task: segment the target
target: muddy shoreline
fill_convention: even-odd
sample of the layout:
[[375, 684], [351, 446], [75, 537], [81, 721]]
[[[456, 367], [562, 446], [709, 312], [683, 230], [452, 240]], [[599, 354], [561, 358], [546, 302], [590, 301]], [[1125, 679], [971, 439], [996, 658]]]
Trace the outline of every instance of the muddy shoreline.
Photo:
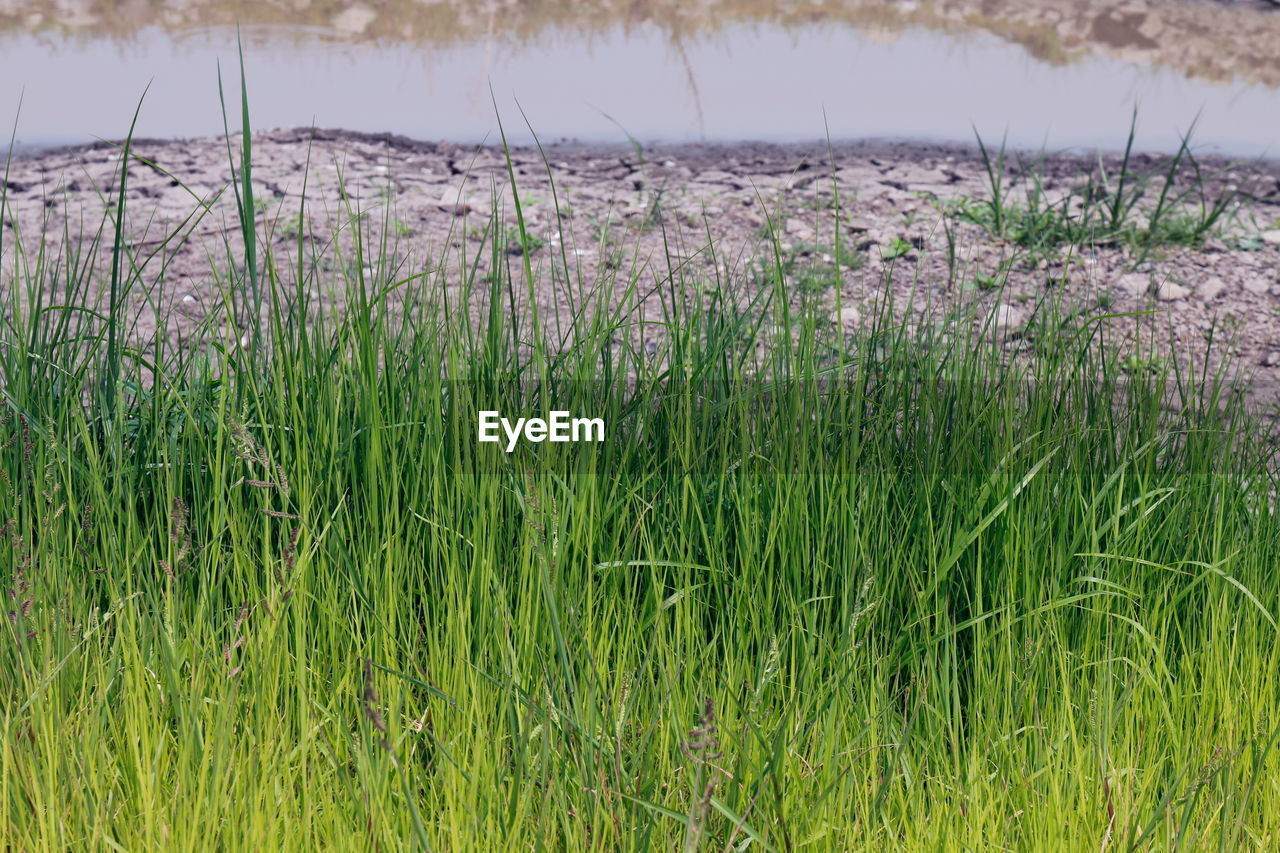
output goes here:
[[[980, 167], [981, 153], [977, 142], [886, 137], [776, 142], [767, 140], [701, 141], [638, 140], [647, 160], [677, 158], [689, 166], [755, 160], [771, 169], [777, 161], [796, 162], [845, 157], [927, 161], [949, 158]], [[275, 144], [306, 141], [381, 146], [401, 154], [453, 156], [481, 151], [497, 154], [503, 150], [500, 142], [471, 143], [446, 140], [425, 140], [390, 132], [368, 132], [344, 129], [293, 127], [256, 131], [254, 136]], [[1057, 173], [1074, 174], [1096, 162], [1098, 155], [1113, 159], [1122, 153], [1118, 147], [1086, 149], [1008, 149], [1009, 160], [1041, 159]], [[69, 144], [16, 144], [11, 153], [11, 162], [49, 161], [97, 152], [117, 152], [124, 140], [116, 139]], [[561, 137], [541, 140], [545, 152], [575, 158], [607, 158], [634, 159], [634, 143], [586, 141]], [[1280, 155], [1242, 158], [1212, 151], [1197, 156], [1206, 169], [1245, 167], [1254, 175], [1272, 175], [1280, 186]], [[135, 137], [132, 142], [134, 149], [206, 148], [212, 144], [225, 147], [225, 137]], [[1140, 162], [1155, 163], [1167, 161], [1168, 154], [1139, 152]], [[521, 160], [537, 151], [535, 146], [515, 145], [510, 148]]]
[[[1246, 199], [1222, 233], [1199, 247], [1164, 246], [1141, 260], [1120, 247], [1100, 247], [1082, 256], [1052, 253], [1031, 257], [973, 224], [946, 220], [943, 211], [958, 200], [987, 198], [986, 172], [976, 146], [871, 139], [828, 144], [700, 143], [635, 147], [558, 143], [512, 150], [511, 161], [530, 233], [536, 238], [530, 259], [540, 272], [567, 255], [587, 282], [639, 258], [643, 276], [658, 277], [671, 246], [707, 281], [722, 271], [697, 250], [711, 239], [717, 246], [717, 263], [748, 279], [772, 228], [801, 288], [832, 309], [832, 323], [855, 324], [886, 297], [921, 320], [967, 311], [1003, 326], [1012, 349], [1037, 346], [1036, 307], [1051, 303], [1079, 317], [1152, 311], [1124, 322], [1134, 337], [1148, 331], [1193, 360], [1215, 338], [1217, 351], [1262, 386], [1280, 387], [1280, 162], [1203, 158], [1202, 173], [1241, 189]], [[515, 226], [506, 159], [500, 149], [334, 130], [286, 129], [254, 134], [254, 179], [261, 232], [284, 251], [292, 242], [305, 178], [308, 218], [317, 234], [341, 232], [351, 204], [376, 237], [385, 232], [396, 256], [418, 264], [447, 248], [456, 256], [476, 250], [483, 222], [496, 198], [506, 228]], [[181, 247], [170, 254], [156, 292], [174, 310], [170, 335], [182, 335], [206, 319], [217, 298], [208, 263], [236, 240], [228, 169], [226, 138], [134, 141], [134, 151], [158, 168], [135, 167], [129, 179], [130, 238], [140, 251], [154, 245], [196, 207], [196, 197], [210, 201], [209, 212]], [[107, 142], [22, 153], [10, 164], [7, 193], [11, 217], [27, 246], [42, 227], [98, 221], [116, 180], [117, 149]], [[1096, 155], [1066, 154], [1043, 160], [1044, 191], [1063, 194], [1099, 161]], [[1138, 171], [1157, 171], [1168, 158], [1142, 155], [1132, 163]], [[553, 312], [563, 296], [550, 284], [537, 297]], [[1038, 154], [1010, 155], [1011, 173]], [[836, 188], [839, 192], [840, 258], [836, 257]], [[1, 274], [12, 282], [8, 259]]]

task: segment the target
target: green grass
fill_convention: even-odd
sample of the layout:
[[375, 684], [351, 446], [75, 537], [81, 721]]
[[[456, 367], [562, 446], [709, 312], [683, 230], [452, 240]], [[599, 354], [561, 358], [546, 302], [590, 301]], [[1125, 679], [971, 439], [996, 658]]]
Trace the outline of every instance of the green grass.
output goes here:
[[[159, 306], [164, 262], [131, 249], [126, 218], [107, 240], [40, 251], [41, 234], [3, 237], [0, 268], [18, 272], [4, 287], [0, 445], [0, 570], [11, 611], [0, 647], [0, 835], [11, 849], [841, 850], [846, 849], [1273, 849], [1280, 831], [1278, 633], [1280, 534], [1272, 437], [1244, 414], [1215, 377], [1143, 351], [1137, 372], [1112, 344], [1131, 333], [1131, 318], [1078, 318], [1044, 357], [1010, 363], [992, 334], [965, 324], [917, 329], [883, 305], [856, 335], [836, 327], [793, 286], [778, 245], [760, 247], [779, 274], [759, 293], [731, 276], [710, 297], [688, 264], [627, 262], [587, 282], [556, 246], [512, 255], [500, 211], [484, 227], [484, 252], [407, 264], [369, 216], [354, 215], [332, 265], [311, 258], [300, 217], [295, 248], [258, 238], [247, 142], [234, 160], [244, 236], [210, 264], [223, 304], [183, 346], [135, 335], [126, 305]], [[474, 440], [478, 408], [539, 415], [553, 406], [607, 419], [605, 444], [526, 447], [511, 456]], [[561, 284], [559, 313], [530, 311], [531, 292], [545, 275]], [[344, 310], [318, 309], [308, 291], [339, 288]]]
[[1134, 147], [1138, 117], [1135, 111], [1125, 146], [1112, 168], [1102, 159], [1064, 191], [1048, 192], [1045, 157], [1020, 163], [1011, 171], [1004, 143], [992, 150], [980, 137], [976, 138], [987, 179], [987, 197], [946, 203], [942, 209], [950, 217], [979, 225], [991, 235], [1036, 253], [1059, 251], [1066, 247], [1120, 246], [1131, 252], [1140, 263], [1158, 248], [1168, 246], [1198, 246], [1221, 231], [1238, 209], [1241, 198], [1228, 169], [1205, 170], [1192, 150], [1192, 131], [1185, 134], [1173, 155], [1154, 165], [1140, 164]]
[[[763, 281], [802, 294], [820, 294], [839, 288], [848, 271], [857, 270], [866, 265], [866, 255], [856, 251], [846, 245], [798, 243], [785, 248], [778, 237], [767, 227], [760, 241], [761, 256], [756, 258], [755, 281]], [[774, 254], [775, 244], [778, 251]]]

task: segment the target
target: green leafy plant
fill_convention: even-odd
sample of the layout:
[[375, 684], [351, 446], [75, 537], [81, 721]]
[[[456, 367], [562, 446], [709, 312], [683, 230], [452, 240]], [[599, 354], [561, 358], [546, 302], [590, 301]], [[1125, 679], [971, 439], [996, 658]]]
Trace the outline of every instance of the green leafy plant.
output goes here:
[[[209, 257], [210, 318], [174, 337], [163, 266], [108, 226], [134, 215], [124, 181], [133, 151], [121, 145], [118, 205], [81, 240], [1, 231], [0, 367], [0, 583], [7, 594], [0, 649], [0, 837], [13, 849], [759, 850], [830, 849], [1246, 849], [1280, 836], [1276, 608], [1280, 598], [1274, 428], [1254, 418], [1221, 372], [1183, 372], [1175, 353], [1151, 352], [1126, 318], [1059, 315], [1046, 305], [1025, 333], [1041, 349], [1016, 358], [982, 322], [919, 323], [886, 299], [853, 330], [829, 322], [830, 306], [795, 291], [796, 266], [775, 238], [756, 248], [768, 277], [719, 271], [712, 281], [671, 252], [665, 263], [630, 257], [590, 278], [557, 250], [536, 258], [511, 163], [511, 210], [491, 210], [478, 251], [407, 260], [389, 249], [384, 229], [348, 208], [341, 239], [312, 249], [304, 198], [293, 245], [257, 237], [248, 119], [234, 162], [239, 225]], [[477, 412], [540, 416], [555, 408], [604, 419], [606, 441], [498, 446], [477, 442]], [[695, 249], [726, 270], [712, 240]]]
[[967, 199], [943, 205], [950, 216], [979, 225], [993, 235], [1038, 253], [1064, 246], [1121, 245], [1144, 261], [1156, 247], [1171, 245], [1198, 246], [1232, 217], [1240, 202], [1227, 170], [1206, 174], [1193, 152], [1191, 143], [1194, 127], [1183, 136], [1177, 149], [1158, 169], [1139, 171], [1135, 164], [1137, 115], [1135, 111], [1124, 150], [1113, 169], [1101, 157], [1096, 168], [1064, 192], [1048, 192], [1044, 157], [1019, 164], [1013, 178], [1004, 143], [992, 150], [978, 135], [977, 143], [987, 177], [988, 195], [984, 200]]
[[914, 246], [909, 242], [895, 235], [888, 244], [881, 247], [881, 258], [885, 261], [891, 261], [903, 257], [914, 250]]

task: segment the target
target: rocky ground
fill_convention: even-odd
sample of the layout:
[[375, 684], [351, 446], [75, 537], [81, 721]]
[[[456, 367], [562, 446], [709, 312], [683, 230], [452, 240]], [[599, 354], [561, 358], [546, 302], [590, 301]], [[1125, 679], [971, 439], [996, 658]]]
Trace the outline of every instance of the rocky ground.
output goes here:
[[[1001, 326], [1013, 348], [1034, 346], [1036, 307], [1051, 303], [1078, 317], [1148, 311], [1142, 318], [1111, 321], [1157, 334], [1177, 352], [1196, 357], [1216, 335], [1216, 351], [1242, 370], [1257, 372], [1259, 386], [1280, 387], [1280, 164], [1261, 162], [1231, 169], [1219, 162], [1200, 163], [1215, 192], [1239, 189], [1242, 201], [1226, 225], [1201, 247], [1165, 246], [1144, 254], [1118, 246], [1029, 252], [951, 214], [956, 203], [990, 198], [986, 174], [978, 153], [965, 147], [867, 142], [827, 146], [685, 145], [640, 150], [564, 145], [510, 152], [532, 242], [530, 262], [541, 274], [566, 257], [588, 283], [606, 272], [651, 283], [664, 279], [674, 254], [688, 277], [711, 282], [727, 268], [737, 280], [762, 281], [760, 258], [769, 255], [771, 226], [794, 289], [828, 306], [834, 323], [855, 324], [887, 296], [922, 320], [965, 311]], [[284, 252], [293, 244], [304, 184], [317, 252], [337, 232], [337, 245], [349, 245], [349, 212], [411, 266], [476, 251], [494, 198], [499, 201], [509, 258], [519, 260], [506, 161], [500, 150], [333, 131], [279, 130], [254, 137], [254, 174], [261, 231]], [[141, 258], [155, 248], [168, 266], [151, 265], [165, 304], [175, 307], [173, 335], [203, 320], [220, 287], [210, 271], [237, 241], [226, 139], [137, 142], [135, 153], [152, 165], [134, 167], [128, 180], [129, 239]], [[92, 233], [115, 194], [119, 152], [107, 144], [25, 154], [8, 168], [3, 287], [12, 287], [13, 230], [31, 252], [39, 234]], [[1059, 197], [1098, 164], [1096, 158], [1058, 157], [1043, 165], [1044, 189]], [[163, 239], [198, 207], [196, 198], [208, 201], [208, 210], [179, 249]], [[549, 283], [539, 297], [550, 308], [565, 302]], [[1135, 167], [1158, 171], [1161, 161], [1142, 157]], [[836, 257], [837, 188], [841, 251]]]

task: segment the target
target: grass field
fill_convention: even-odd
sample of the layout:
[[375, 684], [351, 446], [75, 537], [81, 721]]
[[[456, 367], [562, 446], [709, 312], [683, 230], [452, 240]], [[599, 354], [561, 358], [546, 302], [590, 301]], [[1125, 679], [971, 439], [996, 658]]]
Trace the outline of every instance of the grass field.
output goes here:
[[[918, 328], [886, 306], [856, 333], [830, 321], [763, 244], [777, 271], [770, 288], [691, 280], [682, 265], [623, 264], [601, 281], [584, 282], [554, 249], [512, 251], [496, 215], [484, 257], [397, 262], [371, 220], [354, 215], [331, 266], [312, 263], [300, 216], [295, 252], [259, 240], [247, 145], [236, 156], [243, 230], [212, 263], [227, 309], [194, 340], [138, 340], [126, 307], [152, 304], [164, 262], [130, 249], [120, 211], [91, 244], [0, 232], [5, 287], [0, 349], [0, 568], [8, 614], [0, 647], [0, 836], [6, 849], [865, 850], [1270, 850], [1280, 843], [1278, 632], [1280, 538], [1272, 435], [1244, 412], [1217, 376], [1167, 358], [1119, 358], [1132, 318], [1079, 318], [1030, 359], [1011, 360], [982, 322]], [[475, 441], [478, 410], [538, 416], [555, 407], [606, 420], [604, 443], [524, 446], [512, 453]], [[567, 306], [552, 318], [530, 309], [536, 279], [558, 273]], [[322, 311], [307, 293], [337, 287], [342, 310]]]

